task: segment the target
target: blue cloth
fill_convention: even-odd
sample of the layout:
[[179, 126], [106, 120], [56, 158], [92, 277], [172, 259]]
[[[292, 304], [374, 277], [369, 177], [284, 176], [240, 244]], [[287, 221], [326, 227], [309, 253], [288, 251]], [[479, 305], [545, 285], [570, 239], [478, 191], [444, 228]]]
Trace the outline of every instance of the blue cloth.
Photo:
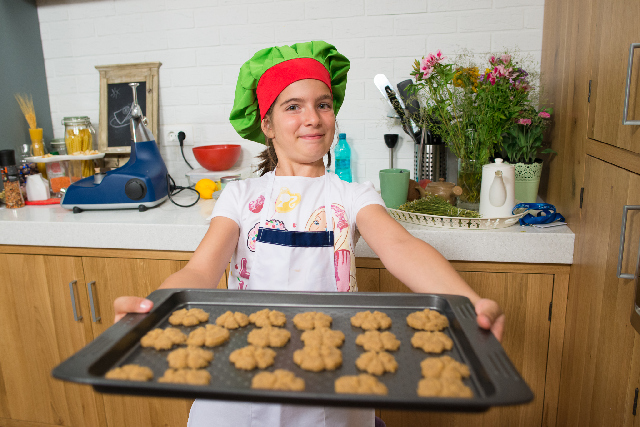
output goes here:
[[511, 210], [513, 215], [517, 209], [524, 208], [530, 210], [538, 210], [536, 217], [530, 213], [528, 213], [521, 218], [519, 220], [521, 226], [525, 226], [537, 224], [548, 224], [559, 220], [560, 221], [565, 222], [565, 218], [561, 214], [556, 212], [556, 206], [546, 203], [519, 203]]

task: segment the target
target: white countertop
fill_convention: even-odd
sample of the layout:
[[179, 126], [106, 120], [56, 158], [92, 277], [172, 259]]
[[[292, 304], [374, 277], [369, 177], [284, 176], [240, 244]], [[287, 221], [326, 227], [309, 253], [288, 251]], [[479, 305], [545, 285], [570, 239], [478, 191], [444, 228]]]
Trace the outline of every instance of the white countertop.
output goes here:
[[[155, 250], [194, 251], [207, 231], [209, 223], [205, 219], [210, 214], [215, 202], [211, 200], [201, 200], [192, 208], [179, 208], [168, 200], [157, 207], [140, 213], [136, 210], [116, 210], [86, 211], [76, 214], [57, 205], [41, 206], [27, 206], [16, 210], [0, 208], [0, 244], [17, 245]], [[495, 230], [452, 230], [421, 226], [400, 222], [411, 234], [429, 243], [449, 260], [470, 261], [572, 264], [575, 234], [566, 226], [543, 229], [516, 226]], [[377, 257], [362, 237], [356, 246], [356, 257]], [[177, 203], [188, 204], [188, 199], [178, 196]]]

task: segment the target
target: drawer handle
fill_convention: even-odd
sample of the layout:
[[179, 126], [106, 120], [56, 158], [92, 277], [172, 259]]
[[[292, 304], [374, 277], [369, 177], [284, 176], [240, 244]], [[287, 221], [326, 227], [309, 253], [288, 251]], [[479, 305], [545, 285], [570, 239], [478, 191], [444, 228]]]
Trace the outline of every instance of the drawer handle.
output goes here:
[[640, 43], [632, 43], [630, 46], [629, 55], [627, 75], [624, 106], [623, 114], [623, 118], [622, 125], [640, 125], [640, 120], [627, 120], [629, 103], [630, 91], [631, 78], [633, 61], [634, 52], [635, 48], [640, 48]]
[[76, 306], [77, 304], [74, 291], [74, 285], [78, 284], [77, 283], [77, 280], [73, 280], [72, 282], [69, 282], [69, 286], [72, 306], [74, 319], [76, 321], [82, 320], [82, 316], [77, 314], [77, 310]]
[[[626, 230], [628, 211], [631, 210], [640, 210], [640, 205], [625, 205], [623, 209], [622, 220], [618, 261], [617, 268], [617, 277], [621, 279], [635, 279], [635, 274], [627, 273], [622, 274], [622, 266], [624, 247]], [[638, 261], [640, 262], [640, 248], [639, 251], [639, 257]]]
[[96, 281], [92, 281], [87, 284], [88, 289], [90, 306], [92, 317], [94, 323], [100, 321], [101, 319], [100, 317], [96, 315], [96, 311], [95, 306], [93, 295], [93, 289], [92, 285], [94, 285]]

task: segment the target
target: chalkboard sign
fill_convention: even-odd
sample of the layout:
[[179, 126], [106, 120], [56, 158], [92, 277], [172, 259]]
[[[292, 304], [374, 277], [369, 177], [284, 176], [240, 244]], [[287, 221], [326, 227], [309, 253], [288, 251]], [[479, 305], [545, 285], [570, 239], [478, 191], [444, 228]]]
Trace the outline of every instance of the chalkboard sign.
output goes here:
[[159, 62], [152, 63], [124, 64], [116, 65], [96, 66], [100, 74], [100, 110], [98, 140], [98, 151], [108, 153], [130, 153], [131, 135], [130, 129], [131, 109], [133, 98], [133, 93], [129, 83], [138, 83], [137, 90], [137, 100], [147, 121], [147, 126], [158, 140], [158, 108]]
[[[133, 100], [133, 94], [132, 89], [128, 83], [119, 83], [115, 84], [108, 84], [108, 100], [107, 147], [118, 147], [130, 144], [131, 138], [130, 124], [131, 114], [131, 108]], [[146, 115], [146, 82], [142, 80], [137, 88], [137, 99], [142, 111], [143, 115]]]

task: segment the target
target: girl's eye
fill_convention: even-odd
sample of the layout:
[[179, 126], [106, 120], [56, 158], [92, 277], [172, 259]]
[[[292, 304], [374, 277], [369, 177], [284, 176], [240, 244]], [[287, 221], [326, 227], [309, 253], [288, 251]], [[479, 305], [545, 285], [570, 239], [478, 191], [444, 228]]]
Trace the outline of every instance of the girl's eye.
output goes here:
[[322, 109], [331, 109], [332, 107], [330, 103], [321, 103], [319, 107]]
[[290, 104], [292, 105], [287, 106], [285, 110], [289, 110], [292, 111], [298, 109], [298, 105], [294, 104]]

